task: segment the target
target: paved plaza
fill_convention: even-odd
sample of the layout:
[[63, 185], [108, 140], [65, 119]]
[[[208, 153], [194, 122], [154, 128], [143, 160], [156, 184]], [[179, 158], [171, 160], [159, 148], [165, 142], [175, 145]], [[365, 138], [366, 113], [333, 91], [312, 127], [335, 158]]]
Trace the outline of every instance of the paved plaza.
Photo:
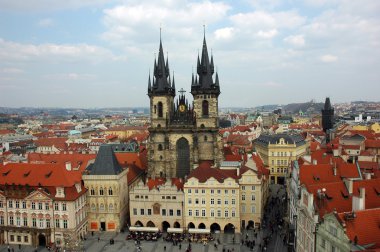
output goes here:
[[[268, 202], [273, 204], [266, 207], [266, 215], [264, 227], [259, 230], [251, 230], [245, 231], [241, 234], [226, 234], [222, 233], [214, 234], [215, 241], [204, 244], [191, 242], [191, 252], [202, 252], [223, 251], [246, 252], [250, 251], [259, 252], [257, 251], [283, 252], [287, 251], [286, 246], [283, 240], [286, 233], [285, 227], [279, 228], [276, 222], [281, 219], [286, 207], [282, 199], [284, 197], [285, 191], [283, 187], [276, 185], [271, 185], [271, 195]], [[93, 236], [90, 232], [86, 237], [86, 240], [82, 241], [77, 247], [81, 248], [75, 251], [98, 252], [117, 252], [121, 251], [130, 252], [137, 252], [138, 250], [133, 240], [126, 240], [127, 233], [103, 232], [95, 232]], [[174, 252], [185, 251], [189, 245], [189, 242], [181, 242], [181, 250], [179, 245], [174, 246], [172, 242], [166, 242], [161, 238], [157, 241], [142, 241], [140, 246], [142, 252], [152, 252], [159, 251]], [[9, 247], [14, 249], [14, 252], [22, 251], [27, 252], [32, 252], [36, 251], [43, 252], [48, 252], [49, 250], [43, 247], [35, 248], [31, 246], [21, 246], [20, 250], [18, 245], [14, 245]], [[244, 240], [255, 241], [255, 245], [253, 249], [241, 244]], [[8, 252], [7, 245], [0, 245], [0, 252]], [[264, 249], [264, 239], [267, 240], [267, 245]], [[110, 239], [114, 239], [114, 244], [110, 244]], [[214, 247], [219, 239], [220, 244]]]

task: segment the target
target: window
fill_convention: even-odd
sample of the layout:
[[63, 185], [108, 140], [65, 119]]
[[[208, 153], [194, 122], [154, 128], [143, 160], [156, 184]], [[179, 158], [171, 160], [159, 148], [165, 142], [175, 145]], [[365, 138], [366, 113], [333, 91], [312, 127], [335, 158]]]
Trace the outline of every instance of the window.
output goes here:
[[[32, 225], [33, 227], [37, 227], [37, 223], [36, 218], [32, 218]], [[56, 219], [56, 221], [57, 221], [57, 220]]]
[[217, 204], [220, 205], [221, 205], [221, 199], [217, 199]]
[[38, 209], [41, 210], [42, 210], [43, 207], [42, 202], [39, 202], [38, 205]]
[[27, 243], [28, 243], [28, 236], [24, 236], [24, 242]]
[[174, 216], [174, 210], [173, 209], [169, 209], [169, 216]]
[[114, 209], [112, 202], [110, 205], [109, 203], [109, 208], [108, 209], [109, 211], [113, 211]]
[[256, 212], [255, 209], [255, 205], [252, 205], [251, 208], [251, 213], [255, 213]]
[[230, 192], [233, 194], [235, 194], [235, 189], [234, 189]]
[[45, 203], [45, 210], [49, 210], [49, 203]]
[[100, 211], [104, 211], [105, 209], [105, 205], [102, 203], [101, 202], [99, 209]]
[[158, 102], [157, 106], [158, 110], [158, 117], [161, 118], [163, 117], [163, 106], [162, 102]]
[[205, 205], [205, 199], [203, 197], [201, 201], [202, 205]]
[[46, 228], [50, 228], [50, 219], [46, 219]]
[[3, 208], [3, 201], [0, 201], [0, 208]]
[[191, 189], [188, 189], [188, 193], [191, 194]]
[[42, 228], [43, 228], [44, 225], [42, 224], [44, 224], [43, 219], [39, 219], [39, 227]]
[[62, 203], [62, 210], [65, 211], [67, 210], [67, 206], [66, 203]]
[[226, 188], [225, 193], [227, 196], [228, 194], [228, 190]]
[[21, 236], [18, 235], [17, 238], [17, 242], [21, 242]]
[[272, 165], [274, 165], [274, 160], [271, 161]]
[[329, 230], [330, 234], [336, 237], [337, 235], [337, 229], [335, 227], [331, 226], [329, 226]]
[[219, 208], [217, 211], [217, 217], [221, 217], [221, 210]]
[[95, 204], [91, 204], [91, 210], [94, 211], [96, 210], [96, 208]]
[[192, 204], [192, 199], [190, 198], [188, 198], [188, 204]]
[[67, 229], [68, 227], [68, 221], [67, 220], [63, 220], [63, 228]]
[[211, 198], [210, 204], [213, 205], [214, 205], [214, 198]]
[[242, 208], [242, 213], [245, 213], [246, 211], [246, 206], [244, 205], [242, 205], [242, 206], [241, 210]]
[[55, 226], [56, 228], [60, 228], [60, 220], [59, 219], [55, 219]]
[[16, 217], [16, 226], [21, 226], [21, 218], [20, 217]]
[[135, 208], [133, 208], [133, 215], [137, 215], [137, 209]]
[[252, 188], [252, 191], [255, 191], [255, 186], [252, 186], [251, 190]]
[[242, 194], [242, 201], [245, 201], [245, 194]]
[[10, 235], [10, 239], [13, 243], [14, 241], [14, 235]]
[[235, 217], [236, 216], [236, 212], [235, 209], [232, 209], [231, 213], [231, 217]]
[[[54, 205], [54, 210], [58, 211], [59, 209], [59, 204], [56, 202]], [[33, 207], [33, 202], [32, 204], [32, 209]]]
[[219, 188], [217, 191], [217, 194], [221, 194], [221, 190]]
[[177, 216], [181, 216], [181, 210], [177, 209]]
[[15, 204], [16, 208], [19, 208], [20, 206], [19, 201], [16, 201]]
[[13, 208], [13, 201], [9, 200], [8, 202], [8, 206], [9, 208]]
[[95, 195], [95, 191], [94, 188], [91, 188], [90, 191], [90, 195]]
[[0, 225], [4, 225], [4, 216], [0, 216]]
[[162, 144], [158, 144], [158, 151], [162, 151], [163, 149], [163, 148]]
[[166, 209], [162, 209], [162, 216], [166, 216]]
[[321, 246], [322, 248], [326, 248], [326, 240], [322, 239], [321, 242]]
[[228, 217], [229, 213], [229, 212], [226, 208], [225, 213], [225, 217]]
[[205, 189], [202, 189], [201, 192], [203, 194], [205, 194]]
[[147, 215], [152, 215], [152, 209], [147, 209]]
[[242, 190], [245, 190], [245, 186], [242, 186]]
[[201, 211], [202, 217], [206, 217], [206, 210], [204, 209], [202, 209], [202, 213]]
[[199, 217], [199, 210], [197, 208], [195, 211], [195, 216], [198, 217]]
[[27, 217], [24, 217], [23, 220], [23, 226], [28, 226], [28, 221]]
[[215, 213], [214, 214], [214, 209], [211, 209], [210, 212], [210, 216], [213, 217], [214, 217]]
[[192, 211], [193, 210], [189, 209], [188, 214], [188, 216], [192, 216]]
[[113, 191], [111, 187], [108, 189], [108, 195], [112, 196], [113, 195]]
[[9, 223], [10, 225], [14, 225], [14, 218], [15, 217], [11, 216], [9, 218]]
[[251, 200], [254, 201], [255, 201], [255, 194], [252, 194], [251, 196]]
[[211, 189], [210, 193], [211, 191], [211, 194], [214, 194], [214, 189]]
[[140, 215], [144, 215], [145, 213], [144, 214], [144, 209], [140, 209]]
[[198, 189], [195, 189], [195, 194], [198, 194]]
[[225, 205], [228, 205], [228, 199], [225, 199]]
[[208, 140], [207, 136], [204, 136], [204, 142], [207, 142]]
[[199, 199], [197, 197], [195, 200], [195, 204], [199, 204]]
[[332, 244], [331, 247], [331, 252], [336, 252], [337, 251], [336, 246], [335, 248]]
[[203, 100], [202, 103], [202, 116], [206, 116], [206, 118], [209, 114], [209, 104], [207, 100]]
[[104, 191], [103, 188], [100, 188], [99, 193], [100, 195], [104, 195]]

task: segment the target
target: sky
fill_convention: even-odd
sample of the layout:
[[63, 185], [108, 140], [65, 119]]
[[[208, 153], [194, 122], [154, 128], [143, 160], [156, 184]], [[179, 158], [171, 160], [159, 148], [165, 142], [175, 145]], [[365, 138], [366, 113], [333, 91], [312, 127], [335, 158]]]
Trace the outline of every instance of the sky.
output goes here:
[[327, 96], [335, 103], [359, 100], [380, 101], [380, 0], [243, 0], [239, 1], [131, 0], [0, 0], [0, 107], [73, 107], [88, 108], [149, 106], [147, 91], [148, 77], [159, 49], [160, 29], [165, 57], [169, 58], [170, 72], [174, 76], [177, 90], [184, 88], [190, 101], [191, 76], [196, 69], [197, 57], [202, 48], [204, 29], [209, 53], [213, 55], [215, 67], [219, 76], [221, 92], [219, 99], [219, 107], [252, 107], [268, 104], [283, 104], [313, 100], [323, 102]]

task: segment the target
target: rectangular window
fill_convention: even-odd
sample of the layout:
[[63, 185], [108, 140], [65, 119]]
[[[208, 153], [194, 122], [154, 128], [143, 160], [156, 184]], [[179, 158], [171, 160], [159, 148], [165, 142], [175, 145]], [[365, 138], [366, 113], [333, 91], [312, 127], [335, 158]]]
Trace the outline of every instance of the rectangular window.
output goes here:
[[54, 210], [58, 211], [59, 209], [59, 204], [56, 202], [54, 206]]
[[21, 236], [18, 235], [17, 238], [17, 242], [21, 242]]
[[67, 206], [66, 203], [63, 203], [62, 206], [62, 210], [65, 211], [67, 210]]
[[133, 215], [137, 215], [137, 208], [133, 208]]
[[63, 228], [67, 229], [68, 227], [68, 221], [67, 220], [63, 220]]
[[251, 213], [256, 213], [255, 208], [255, 206], [253, 204], [251, 207]]
[[221, 217], [221, 210], [219, 208], [217, 211], [217, 217]]
[[228, 217], [229, 213], [228, 210], [225, 210], [225, 217]]
[[3, 201], [0, 201], [0, 208], [3, 208]]
[[244, 205], [242, 205], [242, 213], [245, 213], [246, 211], [246, 206]]
[[231, 198], [231, 204], [234, 205], [236, 204], [236, 201], [234, 197], [232, 200]]
[[151, 209], [147, 209], [147, 215], [152, 215], [152, 210]]
[[221, 194], [221, 190], [219, 188], [217, 191], [218, 195], [220, 195]]
[[321, 242], [321, 246], [322, 248], [326, 248], [326, 240], [322, 239]]
[[337, 237], [337, 229], [335, 227], [331, 226], [329, 228], [330, 234], [334, 236], [335, 237]]
[[242, 186], [242, 190], [245, 190], [245, 186]]
[[198, 189], [195, 189], [195, 194], [198, 194]]
[[255, 194], [252, 194], [251, 196], [251, 200], [254, 201], [255, 201]]
[[228, 199], [225, 199], [225, 205], [228, 205]]
[[8, 201], [8, 206], [9, 208], [13, 208], [13, 201], [9, 200], [11, 201]]
[[191, 189], [188, 189], [188, 193], [191, 194]]
[[166, 209], [162, 209], [162, 216], [166, 216]]
[[252, 191], [255, 191], [255, 186], [252, 186]]
[[190, 198], [188, 198], [188, 204], [192, 204], [192, 199]]
[[245, 194], [242, 194], [242, 201], [245, 201]]
[[206, 210], [204, 209], [203, 208], [201, 213], [203, 218], [204, 217], [206, 216]]
[[44, 227], [43, 223], [44, 225], [43, 220], [43, 219], [39, 219], [39, 227], [42, 228]]
[[201, 193], [204, 194], [205, 194], [205, 189], [202, 189]]
[[192, 216], [192, 210], [190, 208], [188, 211], [188, 216]]
[[201, 201], [202, 205], [205, 205], [205, 199], [203, 197]]
[[46, 219], [46, 228], [50, 228], [50, 219]]
[[32, 225], [33, 227], [37, 227], [37, 223], [36, 218], [32, 218]]
[[174, 210], [173, 209], [169, 209], [169, 216], [174, 216]]
[[16, 217], [16, 224], [17, 226], [21, 226], [21, 218], [20, 217]]
[[145, 213], [144, 214], [144, 209], [140, 209], [140, 215], [144, 215]]
[[177, 209], [177, 216], [181, 216], [181, 210]]
[[26, 201], [23, 201], [22, 204], [22, 208], [25, 209], [26, 209]]
[[0, 225], [2, 225], [3, 227], [4, 223], [4, 216], [0, 216]]
[[225, 190], [225, 194], [227, 195], [228, 194], [228, 190], [226, 188]]
[[221, 199], [217, 199], [217, 204], [220, 205], [221, 205]]
[[331, 252], [336, 252], [337, 251], [335, 246], [331, 245]]
[[10, 235], [10, 239], [13, 243], [14, 241], [14, 235]]
[[236, 214], [235, 210], [232, 210], [231, 212], [231, 216], [234, 217], [236, 216]]
[[60, 228], [60, 221], [61, 220], [57, 219], [55, 221], [55, 226], [56, 228]]
[[45, 210], [49, 210], [49, 203], [45, 203]]
[[27, 243], [28, 243], [28, 236], [24, 236], [24, 242]]
[[214, 189], [211, 189], [210, 193], [211, 191], [211, 194], [214, 194]]
[[23, 226], [28, 226], [28, 221], [27, 217], [24, 217], [23, 220]]
[[210, 212], [210, 216], [213, 217], [214, 217], [215, 214], [213, 209], [211, 209]]
[[42, 203], [40, 201], [38, 204], [38, 209], [41, 210], [42, 210]]
[[211, 200], [210, 204], [213, 205], [214, 205], [214, 198], [211, 198]]
[[234, 193], [236, 192], [234, 188], [231, 192], [232, 194], [236, 194]]
[[15, 202], [16, 208], [20, 208], [20, 206], [19, 201], [17, 201]]
[[35, 202], [32, 202], [31, 205], [32, 209], [36, 209], [36, 207]]
[[9, 218], [9, 223], [10, 225], [14, 225], [14, 218], [15, 217], [11, 216]]
[[199, 210], [197, 208], [195, 211], [195, 216], [198, 217], [199, 217]]

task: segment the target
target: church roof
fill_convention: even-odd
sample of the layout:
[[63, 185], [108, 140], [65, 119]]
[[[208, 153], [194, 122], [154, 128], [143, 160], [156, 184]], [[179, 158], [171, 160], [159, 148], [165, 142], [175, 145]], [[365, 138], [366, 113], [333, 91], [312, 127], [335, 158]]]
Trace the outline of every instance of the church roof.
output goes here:
[[113, 145], [101, 145], [98, 153], [94, 163], [88, 167], [89, 174], [92, 175], [116, 175], [120, 174], [123, 170], [118, 161], [113, 151], [112, 146]]

